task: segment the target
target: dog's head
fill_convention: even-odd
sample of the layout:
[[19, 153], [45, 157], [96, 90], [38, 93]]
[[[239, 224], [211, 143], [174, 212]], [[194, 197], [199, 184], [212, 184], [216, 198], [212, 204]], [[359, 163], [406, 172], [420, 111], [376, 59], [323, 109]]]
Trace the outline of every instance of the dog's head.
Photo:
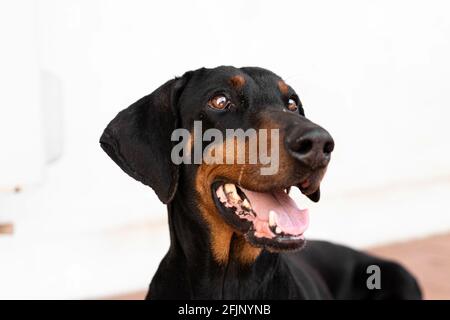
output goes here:
[[320, 199], [320, 183], [325, 173], [334, 145], [333, 139], [328, 132], [306, 118], [299, 97], [292, 88], [272, 72], [259, 68], [218, 67], [214, 69], [204, 69], [188, 72], [180, 78], [171, 80], [118, 114], [105, 129], [100, 141], [103, 148], [114, 161], [129, 175], [154, 189], [160, 200], [165, 203], [173, 201], [174, 197], [186, 197], [190, 192], [181, 192], [178, 187], [181, 179], [183, 187], [193, 191], [192, 195], [196, 209], [193, 214], [199, 214], [209, 228], [214, 255], [218, 261], [224, 260], [224, 248], [235, 233], [253, 248], [264, 247], [273, 250], [297, 249], [304, 245], [303, 234], [308, 225], [308, 213], [306, 209], [299, 209], [289, 195], [290, 187], [297, 187], [314, 202]]

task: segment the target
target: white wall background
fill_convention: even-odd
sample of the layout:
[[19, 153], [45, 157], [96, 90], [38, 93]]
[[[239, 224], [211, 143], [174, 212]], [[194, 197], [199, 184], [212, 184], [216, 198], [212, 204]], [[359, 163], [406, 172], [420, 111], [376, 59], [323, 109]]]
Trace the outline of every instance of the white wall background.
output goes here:
[[[309, 235], [361, 247], [384, 242], [412, 238], [449, 230], [450, 157], [448, 124], [450, 113], [450, 4], [446, 1], [184, 1], [128, 1], [23, 0], [1, 3], [1, 36], [0, 147], [0, 187], [7, 188], [19, 183], [26, 186], [22, 194], [0, 193], [0, 221], [14, 220], [16, 233], [12, 236], [0, 236], [0, 297], [89, 297], [145, 288], [168, 245], [165, 210], [151, 190], [129, 178], [101, 151], [97, 141], [103, 129], [116, 113], [169, 79], [188, 70], [219, 65], [262, 66], [279, 74], [299, 92], [308, 116], [328, 129], [336, 140], [336, 150], [322, 189], [323, 198], [317, 206], [310, 203], [312, 219]], [[40, 117], [61, 113], [62, 129], [55, 144], [63, 143], [62, 159], [50, 166], [44, 166], [45, 134]], [[63, 91], [57, 105], [41, 115], [37, 88], [43, 84], [33, 80], [38, 73], [51, 74]], [[15, 152], [23, 144], [27, 153]]]

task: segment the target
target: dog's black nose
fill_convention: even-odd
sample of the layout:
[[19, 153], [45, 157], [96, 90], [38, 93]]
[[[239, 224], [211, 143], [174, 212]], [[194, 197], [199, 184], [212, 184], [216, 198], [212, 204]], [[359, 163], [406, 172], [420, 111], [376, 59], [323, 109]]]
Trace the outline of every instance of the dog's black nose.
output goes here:
[[334, 141], [330, 134], [324, 129], [318, 126], [308, 130], [308, 131], [299, 132], [289, 135], [287, 141], [287, 146], [292, 156], [298, 160], [303, 164], [313, 169], [324, 167], [329, 163], [331, 153], [334, 148]]

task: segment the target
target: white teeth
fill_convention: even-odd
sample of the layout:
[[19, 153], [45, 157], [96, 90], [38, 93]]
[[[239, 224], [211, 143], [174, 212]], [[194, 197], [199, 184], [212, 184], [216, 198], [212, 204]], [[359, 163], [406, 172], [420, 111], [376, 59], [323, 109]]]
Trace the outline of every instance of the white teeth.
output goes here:
[[225, 193], [236, 192], [237, 192], [236, 188], [234, 184], [231, 184], [227, 183], [229, 184], [224, 184], [224, 187], [223, 185], [225, 192]]
[[276, 213], [273, 211], [269, 211], [269, 226], [273, 227], [276, 226]]
[[241, 204], [241, 205], [243, 208], [248, 210], [249, 212], [252, 209], [250, 204], [247, 199], [244, 199]]
[[276, 225], [276, 213], [273, 211], [269, 211], [269, 226], [273, 228], [275, 227], [275, 233], [277, 234], [281, 234], [282, 232], [281, 228], [280, 227]]
[[224, 190], [228, 200], [232, 203], [235, 204], [242, 202], [242, 200], [239, 195], [238, 196], [237, 190], [234, 184], [225, 184], [224, 186]]

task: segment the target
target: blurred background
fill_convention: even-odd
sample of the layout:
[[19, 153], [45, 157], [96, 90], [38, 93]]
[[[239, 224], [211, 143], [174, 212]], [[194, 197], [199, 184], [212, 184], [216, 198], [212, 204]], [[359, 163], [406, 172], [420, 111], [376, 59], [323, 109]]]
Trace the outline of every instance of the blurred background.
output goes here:
[[141, 298], [169, 244], [166, 210], [151, 189], [129, 178], [101, 150], [98, 140], [104, 127], [118, 112], [171, 78], [192, 69], [222, 65], [265, 67], [282, 76], [300, 95], [308, 117], [328, 129], [336, 140], [336, 148], [322, 187], [322, 198], [319, 204], [301, 203], [311, 210], [311, 225], [306, 237], [335, 241], [402, 261], [418, 276], [428, 298], [450, 298], [450, 128], [450, 4], [446, 1], [208, 1], [38, 0], [0, 1], [0, 298]]

